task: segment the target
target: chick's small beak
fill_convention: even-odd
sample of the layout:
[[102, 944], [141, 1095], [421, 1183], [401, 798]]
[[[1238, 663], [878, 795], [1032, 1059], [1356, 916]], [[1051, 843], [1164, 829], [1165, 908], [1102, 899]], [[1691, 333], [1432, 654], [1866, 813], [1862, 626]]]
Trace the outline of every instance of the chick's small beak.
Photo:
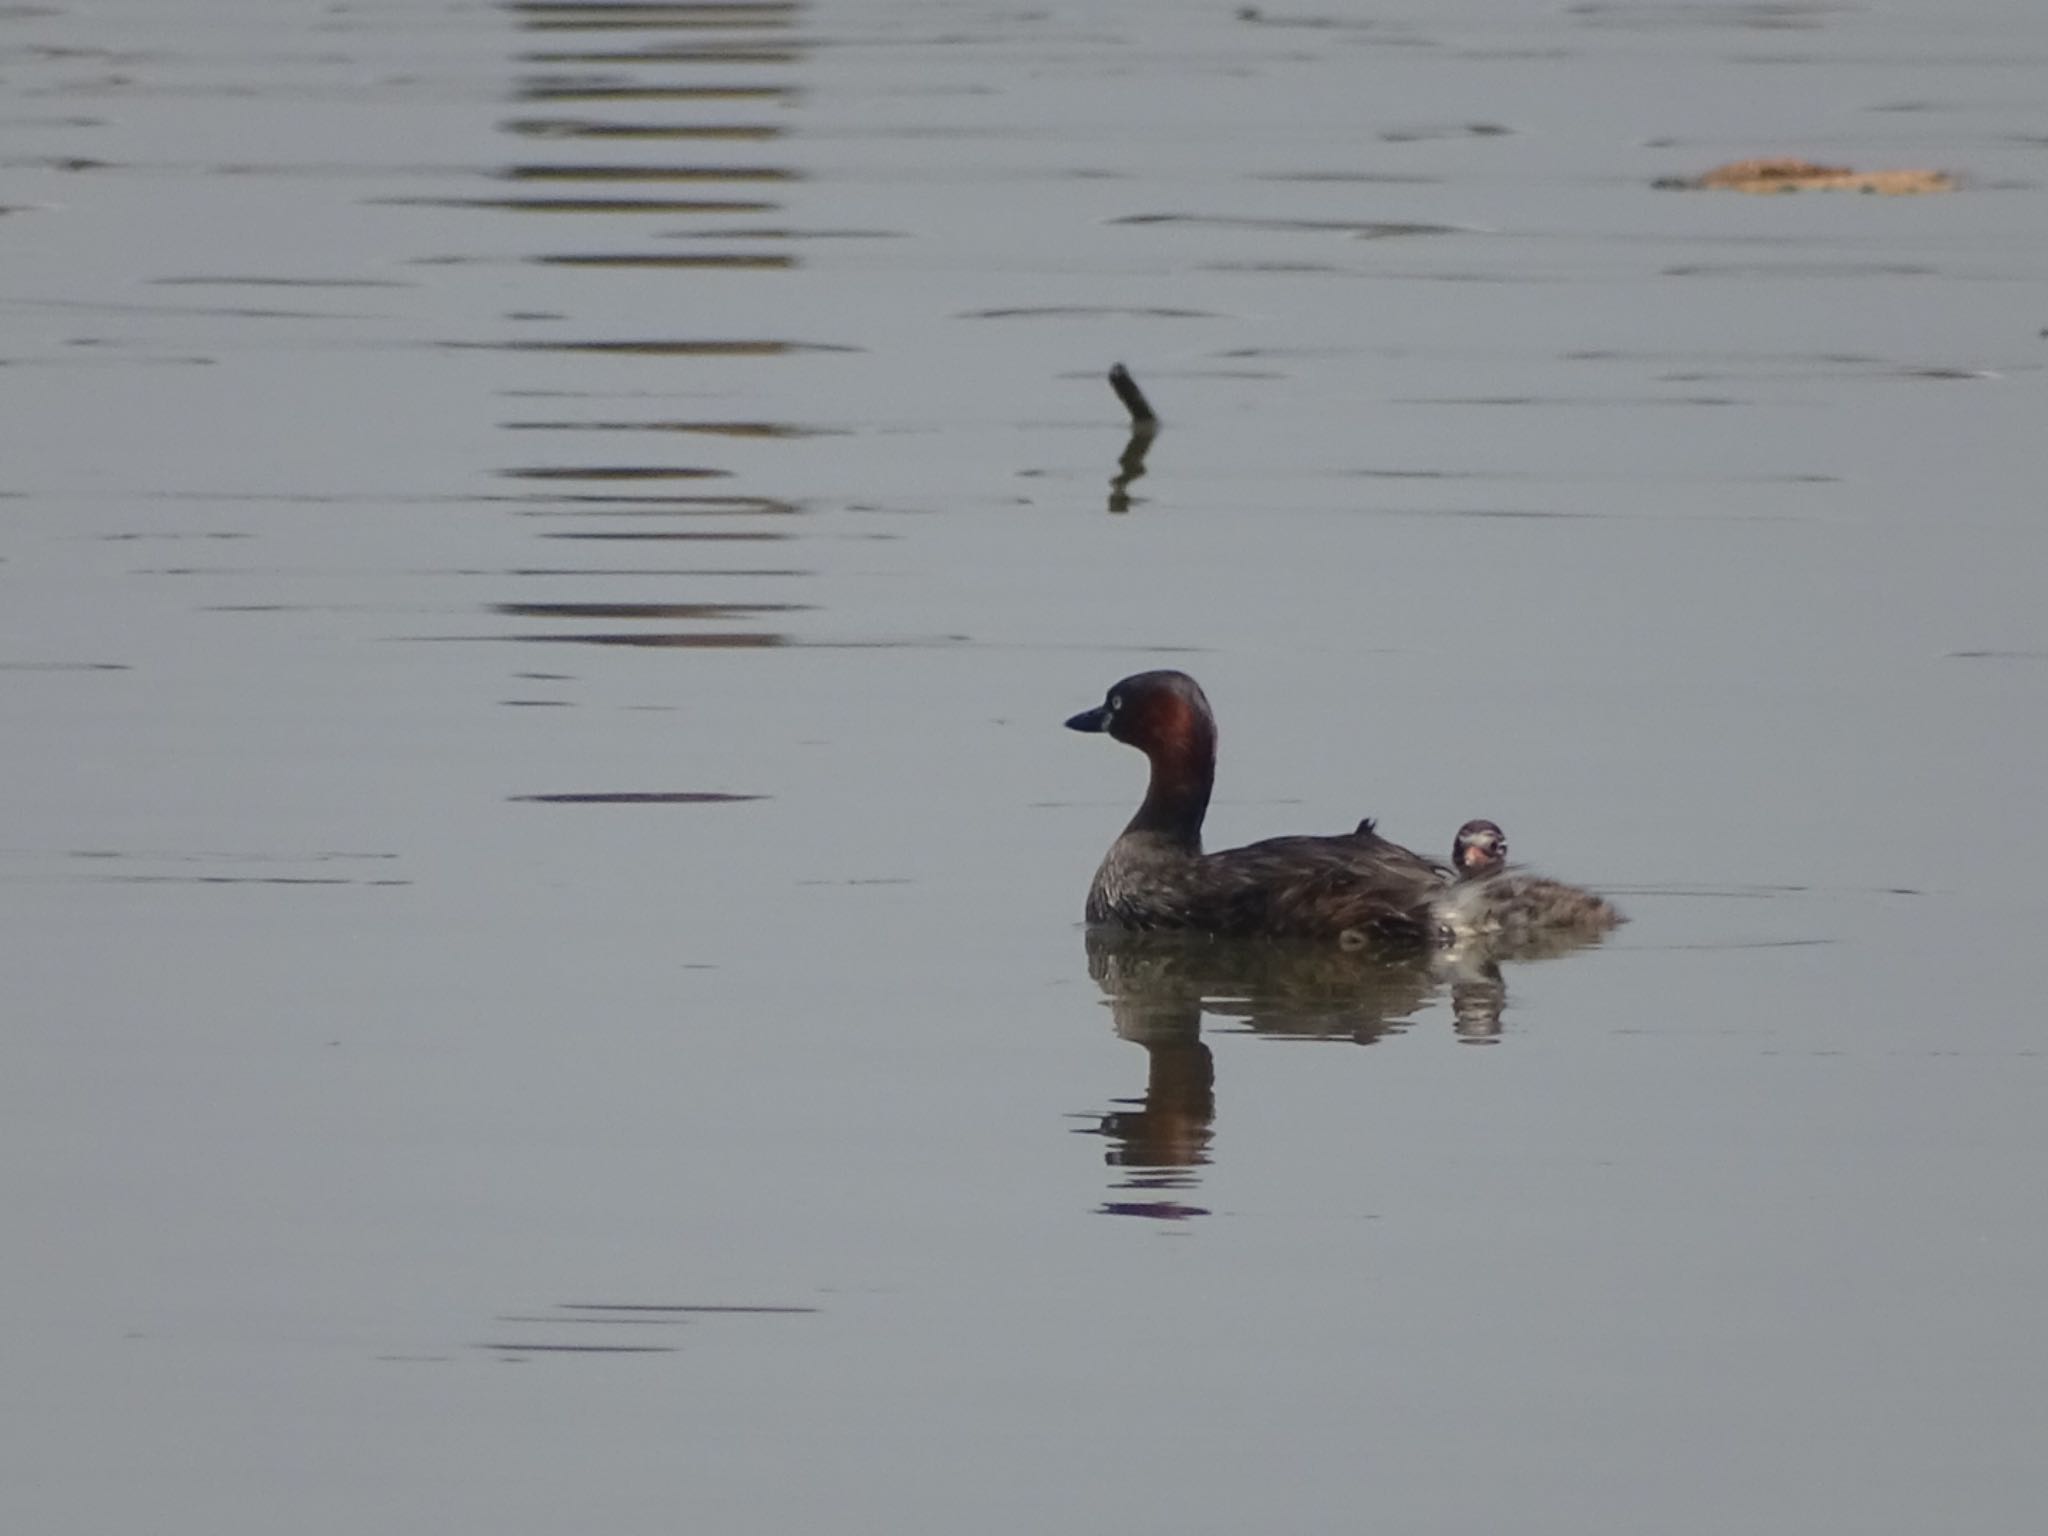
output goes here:
[[1068, 729], [1082, 732], [1099, 733], [1107, 730], [1109, 719], [1109, 712], [1106, 706], [1099, 706], [1093, 709], [1080, 713], [1068, 719], [1065, 724]]

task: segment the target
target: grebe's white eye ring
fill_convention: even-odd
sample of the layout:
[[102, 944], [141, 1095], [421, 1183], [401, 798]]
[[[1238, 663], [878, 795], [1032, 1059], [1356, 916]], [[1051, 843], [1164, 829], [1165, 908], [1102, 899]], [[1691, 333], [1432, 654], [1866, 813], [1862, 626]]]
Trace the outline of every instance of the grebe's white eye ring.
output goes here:
[[1122, 709], [1124, 700], [1121, 695], [1112, 694], [1108, 700], [1108, 707], [1111, 712], [1116, 712]]

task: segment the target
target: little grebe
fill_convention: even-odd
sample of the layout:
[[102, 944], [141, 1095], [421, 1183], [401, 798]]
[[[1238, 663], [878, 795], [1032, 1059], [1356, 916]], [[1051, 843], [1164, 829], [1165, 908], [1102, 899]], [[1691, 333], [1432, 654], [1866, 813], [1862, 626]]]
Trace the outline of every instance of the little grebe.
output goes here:
[[1144, 752], [1150, 763], [1150, 785], [1138, 811], [1101, 861], [1084, 909], [1089, 924], [1129, 930], [1186, 930], [1245, 937], [1320, 938], [1410, 946], [1436, 943], [1443, 928], [1434, 908], [1453, 878], [1447, 867], [1380, 837], [1368, 820], [1350, 835], [1282, 837], [1205, 855], [1200, 836], [1213, 785], [1217, 732], [1211, 708], [1196, 680], [1179, 671], [1151, 671], [1125, 678], [1109, 690], [1104, 703], [1065, 722], [1074, 731], [1103, 732]]
[[1598, 936], [1626, 920], [1612, 904], [1589, 890], [1509, 868], [1507, 837], [1495, 822], [1477, 818], [1461, 826], [1453, 839], [1452, 861], [1458, 873], [1458, 884], [1439, 902], [1439, 913], [1454, 942], [1468, 940], [1499, 941], [1511, 948], [1544, 935]]

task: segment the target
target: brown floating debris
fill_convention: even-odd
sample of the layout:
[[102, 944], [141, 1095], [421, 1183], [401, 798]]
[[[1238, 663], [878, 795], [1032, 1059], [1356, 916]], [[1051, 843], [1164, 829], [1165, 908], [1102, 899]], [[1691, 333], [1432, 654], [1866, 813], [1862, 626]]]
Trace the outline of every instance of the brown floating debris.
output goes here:
[[1119, 363], [1112, 367], [1108, 375], [1110, 385], [1131, 416], [1135, 428], [1156, 426], [1158, 419], [1145, 396], [1125, 366]]
[[1851, 191], [1887, 195], [1913, 195], [1957, 190], [1958, 178], [1948, 172], [1918, 169], [1900, 169], [1863, 172], [1786, 157], [1766, 157], [1727, 163], [1695, 177], [1662, 177], [1654, 184], [1661, 189], [1698, 190], [1730, 190], [1753, 194], [1775, 194], [1811, 190]]

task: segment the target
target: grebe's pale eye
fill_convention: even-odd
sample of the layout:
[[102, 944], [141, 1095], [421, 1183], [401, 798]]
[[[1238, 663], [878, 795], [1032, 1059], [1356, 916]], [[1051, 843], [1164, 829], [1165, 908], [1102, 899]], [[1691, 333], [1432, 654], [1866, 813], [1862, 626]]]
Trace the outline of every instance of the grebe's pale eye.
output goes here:
[[1107, 702], [1109, 710], [1113, 713], [1121, 710], [1124, 701], [1122, 694], [1112, 693], [1109, 697]]

